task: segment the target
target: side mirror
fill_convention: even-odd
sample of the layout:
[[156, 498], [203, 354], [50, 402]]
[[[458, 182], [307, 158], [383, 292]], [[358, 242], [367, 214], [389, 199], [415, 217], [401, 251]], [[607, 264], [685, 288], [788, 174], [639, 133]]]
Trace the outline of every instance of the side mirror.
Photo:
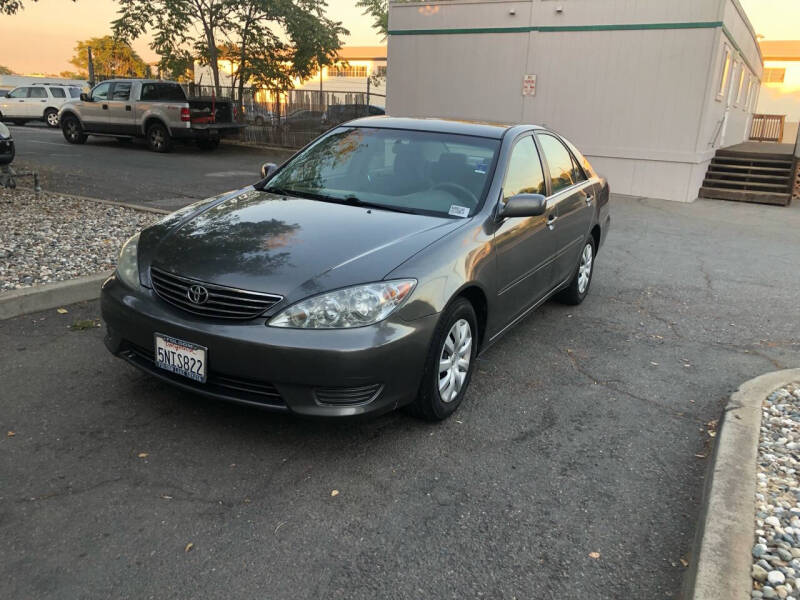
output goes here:
[[80, 94], [80, 100], [86, 102], [91, 102], [91, 98], [88, 93], [82, 92]]
[[546, 197], [540, 194], [519, 194], [508, 199], [501, 208], [498, 216], [502, 218], [517, 217], [529, 217], [543, 215], [546, 209]]
[[270, 176], [277, 171], [278, 165], [274, 163], [268, 162], [263, 164], [262, 165], [260, 171], [262, 178], [266, 178]]

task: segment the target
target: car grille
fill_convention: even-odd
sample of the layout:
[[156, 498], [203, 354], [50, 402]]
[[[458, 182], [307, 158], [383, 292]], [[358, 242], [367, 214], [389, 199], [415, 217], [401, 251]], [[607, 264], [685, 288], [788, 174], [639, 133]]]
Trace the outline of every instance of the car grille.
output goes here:
[[207, 372], [207, 383], [200, 383], [159, 368], [155, 364], [153, 350], [126, 342], [123, 353], [129, 361], [154, 374], [202, 392], [210, 392], [214, 394], [275, 407], [284, 407], [285, 403], [281, 395], [272, 383], [226, 376], [211, 371]]
[[[207, 317], [227, 319], [253, 319], [282, 300], [282, 296], [242, 290], [216, 285], [179, 276], [151, 266], [150, 272], [154, 290], [160, 298], [186, 311]], [[202, 286], [207, 292], [207, 300], [200, 305], [189, 300], [190, 287], [197, 285]]]
[[368, 402], [376, 398], [382, 389], [382, 384], [372, 384], [368, 386], [340, 388], [319, 388], [315, 389], [315, 394], [318, 401], [323, 404], [344, 405], [360, 404]]

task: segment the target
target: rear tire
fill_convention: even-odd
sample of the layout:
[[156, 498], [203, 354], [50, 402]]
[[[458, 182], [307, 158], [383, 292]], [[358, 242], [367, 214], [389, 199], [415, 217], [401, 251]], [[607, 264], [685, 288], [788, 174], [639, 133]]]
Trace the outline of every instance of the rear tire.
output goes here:
[[580, 256], [578, 265], [574, 276], [567, 287], [556, 296], [556, 300], [567, 305], [577, 305], [581, 304], [588, 294], [592, 278], [596, 251], [594, 237], [590, 236], [586, 242]]
[[152, 151], [162, 153], [170, 152], [172, 148], [172, 139], [166, 127], [160, 123], [153, 123], [147, 128], [146, 137], [148, 146]]
[[58, 112], [54, 109], [50, 108], [44, 111], [44, 119], [48, 127], [55, 128], [59, 128], [59, 123]]
[[88, 136], [83, 132], [83, 129], [78, 119], [72, 115], [67, 115], [62, 119], [61, 126], [64, 137], [70, 144], [84, 144], [86, 141]]
[[477, 351], [477, 319], [472, 304], [464, 298], [458, 298], [444, 311], [434, 331], [417, 397], [407, 408], [410, 414], [429, 421], [440, 421], [446, 419], [458, 409], [467, 391], [474, 368]]

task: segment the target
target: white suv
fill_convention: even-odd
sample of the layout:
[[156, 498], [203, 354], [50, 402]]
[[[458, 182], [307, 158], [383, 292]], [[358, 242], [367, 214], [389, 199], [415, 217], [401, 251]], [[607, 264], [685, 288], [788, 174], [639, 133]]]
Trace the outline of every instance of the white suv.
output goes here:
[[0, 119], [20, 124], [30, 120], [39, 120], [54, 128], [59, 126], [58, 112], [61, 106], [68, 101], [80, 98], [81, 89], [79, 85], [49, 84], [37, 84], [17, 87], [0, 99]]

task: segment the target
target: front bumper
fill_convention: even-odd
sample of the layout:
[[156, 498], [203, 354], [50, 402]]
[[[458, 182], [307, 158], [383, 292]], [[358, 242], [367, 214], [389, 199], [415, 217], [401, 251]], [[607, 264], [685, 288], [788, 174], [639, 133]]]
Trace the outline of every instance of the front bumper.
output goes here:
[[[346, 330], [301, 330], [267, 327], [264, 318], [241, 322], [196, 317], [161, 300], [148, 288], [132, 290], [112, 276], [104, 283], [101, 298], [102, 317], [107, 326], [106, 345], [113, 354], [165, 381], [208, 397], [308, 416], [341, 417], [386, 412], [411, 401], [417, 393], [426, 357], [438, 314], [409, 322], [392, 317], [376, 325]], [[208, 347], [207, 383], [197, 383], [156, 367], [153, 360], [155, 332]]]

